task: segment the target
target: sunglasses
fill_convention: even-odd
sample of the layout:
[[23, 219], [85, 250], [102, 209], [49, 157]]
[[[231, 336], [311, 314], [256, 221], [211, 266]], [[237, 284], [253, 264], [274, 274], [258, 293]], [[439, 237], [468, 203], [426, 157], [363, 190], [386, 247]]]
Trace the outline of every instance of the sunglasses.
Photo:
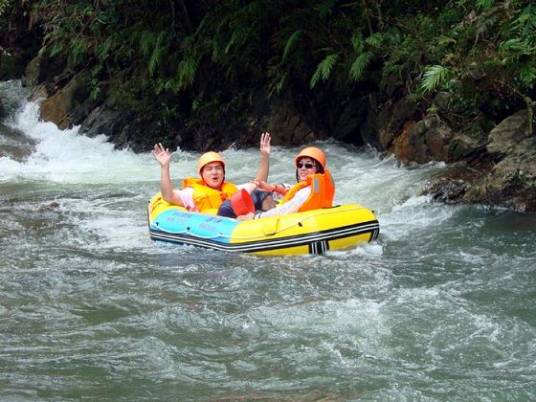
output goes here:
[[298, 162], [296, 166], [299, 168], [311, 169], [316, 166], [312, 163], [302, 163]]

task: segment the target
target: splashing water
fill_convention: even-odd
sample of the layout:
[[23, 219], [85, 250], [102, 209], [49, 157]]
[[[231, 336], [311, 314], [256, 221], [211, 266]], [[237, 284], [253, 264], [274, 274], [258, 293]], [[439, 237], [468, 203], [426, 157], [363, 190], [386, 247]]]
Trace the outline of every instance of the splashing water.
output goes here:
[[[4, 123], [38, 142], [25, 162], [0, 157], [0, 334], [2, 338], [0, 394], [6, 400], [241, 400], [530, 400], [536, 398], [536, 318], [529, 303], [536, 295], [535, 217], [477, 207], [438, 205], [420, 193], [428, 178], [445, 168], [440, 163], [410, 169], [366, 149], [357, 149], [332, 141], [318, 144], [326, 150], [337, 187], [337, 203], [358, 202], [376, 211], [382, 228], [379, 240], [363, 247], [316, 256], [272, 258], [228, 254], [185, 247], [152, 244], [148, 236], [145, 212], [147, 200], [158, 190], [159, 168], [151, 155], [116, 149], [102, 135], [91, 139], [78, 134], [78, 128], [60, 131], [54, 124], [39, 121], [38, 103], [24, 102]], [[258, 161], [258, 150], [225, 150], [228, 178], [239, 184], [254, 176]], [[276, 147], [271, 151], [271, 182], [293, 182], [292, 158], [299, 149]], [[175, 180], [194, 174], [198, 154], [177, 150], [173, 157], [172, 174]]]

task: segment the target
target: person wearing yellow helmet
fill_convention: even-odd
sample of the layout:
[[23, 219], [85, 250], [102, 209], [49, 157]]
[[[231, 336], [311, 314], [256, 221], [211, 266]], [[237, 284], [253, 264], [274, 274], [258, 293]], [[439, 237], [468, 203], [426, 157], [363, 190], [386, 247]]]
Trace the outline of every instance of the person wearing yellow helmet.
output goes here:
[[[203, 154], [199, 159], [197, 165], [198, 178], [186, 178], [182, 184], [182, 189], [174, 189], [170, 178], [170, 167], [171, 153], [160, 144], [156, 144], [152, 152], [161, 167], [161, 176], [160, 185], [162, 198], [167, 202], [184, 207], [188, 210], [215, 214], [223, 201], [230, 198], [234, 193], [243, 188], [250, 193], [254, 190], [256, 184], [248, 183], [238, 186], [225, 180], [225, 161], [219, 153], [211, 151]], [[255, 180], [266, 181], [269, 173], [269, 160], [271, 135], [266, 132], [261, 134], [260, 145], [260, 163]]]
[[332, 207], [335, 189], [332, 177], [327, 167], [327, 159], [325, 153], [320, 149], [316, 147], [306, 147], [299, 152], [294, 159], [294, 163], [296, 168], [296, 184], [290, 188], [280, 184], [277, 185], [269, 184], [262, 180], [255, 180], [253, 181], [259, 191], [274, 192], [284, 195], [278, 206], [274, 208], [258, 212], [254, 214], [251, 213], [238, 217], [243, 220], [250, 219], [255, 219], [272, 216], [288, 214], [322, 208], [327, 208]]

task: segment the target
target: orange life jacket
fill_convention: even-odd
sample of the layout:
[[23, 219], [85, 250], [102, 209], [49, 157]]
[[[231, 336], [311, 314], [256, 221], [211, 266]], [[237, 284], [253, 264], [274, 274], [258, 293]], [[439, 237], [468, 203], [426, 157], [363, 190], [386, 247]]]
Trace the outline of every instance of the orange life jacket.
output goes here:
[[282, 204], [292, 199], [299, 190], [309, 186], [311, 187], [311, 192], [309, 196], [299, 209], [299, 212], [322, 208], [327, 208], [332, 206], [335, 190], [333, 180], [329, 171], [325, 169], [325, 172], [314, 174], [307, 176], [306, 180], [300, 182], [290, 188], [281, 202]]
[[197, 210], [200, 212], [212, 212], [215, 214], [217, 210], [225, 199], [229, 199], [238, 189], [234, 184], [227, 182], [223, 183], [220, 190], [214, 189], [206, 185], [202, 179], [196, 178], [185, 178], [182, 183], [183, 188], [189, 187], [193, 188], [193, 200]]

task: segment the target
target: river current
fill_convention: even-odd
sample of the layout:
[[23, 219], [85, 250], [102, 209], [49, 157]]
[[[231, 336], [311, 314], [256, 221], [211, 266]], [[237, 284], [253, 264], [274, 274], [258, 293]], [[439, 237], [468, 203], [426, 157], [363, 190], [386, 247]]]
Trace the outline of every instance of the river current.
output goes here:
[[[115, 149], [103, 136], [88, 138], [78, 134], [78, 128], [60, 131], [54, 124], [40, 121], [38, 103], [27, 101], [19, 82], [0, 82], [0, 95], [9, 113], [3, 124], [22, 133], [28, 141], [16, 141], [0, 131], [0, 147], [20, 147], [28, 155], [18, 158], [9, 153], [0, 158], [0, 401], [63, 401], [86, 400], [119, 401], [252, 401], [527, 401], [536, 399], [536, 217], [480, 206], [455, 206], [440, 204], [420, 194], [429, 179], [446, 168], [442, 163], [410, 168], [366, 150], [331, 141], [318, 144], [326, 150], [337, 187], [336, 203], [357, 202], [375, 211], [381, 226], [380, 238], [372, 244], [319, 256], [264, 258], [155, 243], [149, 240], [146, 217], [147, 202], [159, 187], [159, 166], [151, 155]], [[255, 176], [259, 151], [229, 149], [223, 152], [227, 162], [227, 178], [239, 184]], [[299, 148], [272, 147], [270, 182], [293, 182], [292, 158]], [[177, 150], [173, 157], [172, 175], [175, 180], [194, 174], [198, 154]]]

